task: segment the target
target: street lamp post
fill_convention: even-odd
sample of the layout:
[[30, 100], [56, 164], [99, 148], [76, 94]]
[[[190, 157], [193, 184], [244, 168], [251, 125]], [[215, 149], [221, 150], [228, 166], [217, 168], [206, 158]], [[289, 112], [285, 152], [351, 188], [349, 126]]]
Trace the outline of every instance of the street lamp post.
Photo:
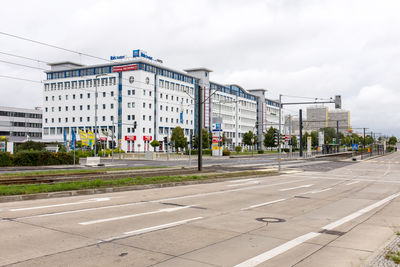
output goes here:
[[[94, 77], [96, 78], [94, 84], [95, 82], [95, 133], [94, 148], [95, 152], [95, 156], [97, 156], [97, 134], [98, 130], [97, 123], [98, 118], [97, 113], [97, 108], [98, 110], [97, 103], [98, 94], [97, 89], [97, 82], [98, 84], [97, 78], [101, 76], [106, 76], [107, 74], [105, 73], [103, 74], [99, 74]], [[100, 78], [99, 81], [100, 83]]]

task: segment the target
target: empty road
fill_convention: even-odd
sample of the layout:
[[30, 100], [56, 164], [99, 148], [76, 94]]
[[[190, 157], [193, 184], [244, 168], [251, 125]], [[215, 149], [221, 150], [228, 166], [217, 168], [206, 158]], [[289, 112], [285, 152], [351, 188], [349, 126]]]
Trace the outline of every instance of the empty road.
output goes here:
[[378, 249], [394, 236], [400, 225], [400, 154], [396, 153], [367, 161], [337, 165], [333, 168], [321, 163], [317, 169], [305, 166], [304, 171], [293, 171], [277, 176], [246, 178], [213, 183], [95, 195], [37, 200], [18, 202], [0, 203], [0, 266], [225, 266], [360, 266], [367, 263]]

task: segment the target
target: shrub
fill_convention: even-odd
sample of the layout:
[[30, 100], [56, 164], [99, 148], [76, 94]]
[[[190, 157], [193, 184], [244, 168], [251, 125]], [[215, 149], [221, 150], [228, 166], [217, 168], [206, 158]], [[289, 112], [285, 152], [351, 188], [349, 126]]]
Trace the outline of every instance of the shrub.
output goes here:
[[[212, 150], [210, 149], [203, 149], [202, 152], [203, 155], [210, 155], [212, 154]], [[191, 155], [198, 155], [198, 151], [197, 149], [195, 150], [191, 150]], [[186, 154], [187, 155], [189, 155], [189, 151], [187, 149]]]
[[230, 156], [231, 152], [228, 150], [223, 150], [223, 156]]
[[26, 151], [22, 151], [17, 153], [14, 157], [13, 165], [18, 166], [33, 166], [52, 165], [56, 165], [73, 164], [73, 154], [69, 154], [64, 152], [60, 152], [56, 153], [45, 151], [32, 151], [34, 152]]
[[260, 154], [264, 154], [264, 150], [258, 150], [257, 153]]
[[13, 157], [10, 153], [6, 152], [0, 152], [0, 165], [1, 167], [8, 166], [12, 166], [13, 164]]
[[242, 147], [240, 146], [236, 146], [235, 149], [236, 153], [238, 153], [242, 151]]

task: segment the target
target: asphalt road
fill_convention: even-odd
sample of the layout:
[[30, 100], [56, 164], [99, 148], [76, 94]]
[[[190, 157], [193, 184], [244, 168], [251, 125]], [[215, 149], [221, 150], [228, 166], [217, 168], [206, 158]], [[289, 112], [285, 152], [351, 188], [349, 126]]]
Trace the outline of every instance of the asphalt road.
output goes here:
[[26, 201], [0, 204], [0, 265], [27, 266], [232, 266], [362, 266], [400, 229], [400, 175], [400, 154], [396, 153], [368, 161], [355, 163], [345, 162], [325, 163], [316, 161], [303, 164], [305, 171], [290, 171], [283, 175], [232, 180], [223, 182], [97, 195]]

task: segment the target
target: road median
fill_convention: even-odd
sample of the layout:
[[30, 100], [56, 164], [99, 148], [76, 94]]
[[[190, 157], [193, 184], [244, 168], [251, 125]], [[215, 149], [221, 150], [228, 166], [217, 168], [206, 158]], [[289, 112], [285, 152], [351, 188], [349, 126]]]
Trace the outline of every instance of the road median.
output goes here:
[[200, 174], [142, 177], [130, 177], [107, 180], [103, 179], [85, 180], [44, 184], [4, 185], [0, 187], [0, 202], [5, 202], [38, 199], [58, 197], [94, 194], [105, 193], [156, 188], [192, 184], [216, 182], [240, 177], [259, 176], [267, 176], [278, 175], [277, 171], [271, 169], [259, 171], [256, 170], [250, 171], [219, 172]]

